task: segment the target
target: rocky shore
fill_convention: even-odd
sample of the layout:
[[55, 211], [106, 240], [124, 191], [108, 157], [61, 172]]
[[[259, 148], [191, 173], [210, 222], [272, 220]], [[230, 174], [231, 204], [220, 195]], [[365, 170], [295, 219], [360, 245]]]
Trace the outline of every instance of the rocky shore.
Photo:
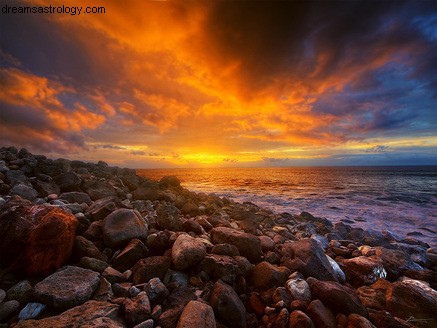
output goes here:
[[306, 212], [296, 215], [286, 213], [276, 214], [250, 203], [239, 204], [229, 199], [189, 191], [182, 187], [176, 176], [163, 177], [159, 182], [137, 176], [132, 169], [112, 167], [103, 162], [95, 164], [60, 159], [54, 160], [11, 147], [0, 149], [0, 327], [108, 327], [162, 328], [235, 327], [326, 327], [330, 328], [407, 327], [437, 327], [437, 252], [425, 244], [412, 238], [397, 240], [389, 232], [372, 233], [340, 223], [334, 225], [326, 219], [315, 217]]

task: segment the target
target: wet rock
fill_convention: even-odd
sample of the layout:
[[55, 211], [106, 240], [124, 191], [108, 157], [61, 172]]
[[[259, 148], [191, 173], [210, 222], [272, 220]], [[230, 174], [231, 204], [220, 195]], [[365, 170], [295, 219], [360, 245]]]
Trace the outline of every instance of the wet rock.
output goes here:
[[83, 257], [89, 257], [97, 259], [105, 262], [108, 260], [106, 255], [105, 255], [90, 241], [84, 237], [80, 236], [76, 236], [74, 241], [73, 254], [74, 259], [79, 260]]
[[383, 266], [383, 261], [377, 257], [370, 257], [361, 256], [350, 259], [343, 260], [343, 265], [347, 278], [348, 282], [356, 286], [368, 285], [372, 284], [381, 278], [386, 278], [387, 274]]
[[376, 255], [373, 257], [380, 258], [383, 262], [383, 266], [387, 273], [387, 278], [389, 281], [393, 281], [397, 279], [400, 275], [403, 270], [413, 270], [417, 269], [420, 270], [423, 268], [413, 262], [412, 261], [410, 255], [407, 253], [399, 250], [389, 249], [382, 247], [376, 247]]
[[36, 190], [29, 186], [20, 183], [15, 185], [10, 189], [10, 190], [8, 194], [10, 196], [19, 196], [30, 201], [32, 201], [36, 198], [38, 197], [38, 193]]
[[128, 298], [123, 302], [124, 316], [126, 320], [129, 324], [134, 325], [146, 320], [150, 318], [151, 312], [151, 308], [149, 299], [146, 292], [141, 292], [136, 296], [132, 300]]
[[299, 300], [307, 302], [311, 302], [311, 290], [309, 284], [303, 279], [298, 278], [294, 278], [289, 280], [285, 283], [286, 290], [287, 289], [291, 296], [292, 300]]
[[147, 238], [148, 226], [138, 211], [127, 209], [118, 209], [107, 216], [103, 221], [102, 229], [103, 231], [103, 238], [105, 245], [112, 248], [119, 246], [135, 238]]
[[259, 238], [247, 233], [242, 232], [231, 228], [223, 227], [216, 227], [210, 231], [211, 239], [214, 244], [227, 243], [231, 244], [237, 247], [241, 255], [247, 258], [250, 262], [255, 263], [260, 261], [262, 255], [263, 255]]
[[164, 256], [153, 256], [141, 260], [136, 263], [132, 270], [132, 280], [135, 285], [143, 283], [147, 283], [151, 279], [157, 277], [162, 281], [167, 270], [170, 269], [171, 263], [171, 258]]
[[92, 203], [92, 201], [90, 197], [87, 193], [81, 192], [63, 192], [59, 197], [59, 199], [64, 200], [71, 204], [76, 203], [80, 204], [84, 203], [88, 205], [89, 207]]
[[431, 318], [437, 322], [437, 292], [420, 281], [414, 280], [405, 280], [400, 282], [395, 282], [388, 287], [386, 295], [386, 299], [387, 309], [393, 314], [403, 319], [407, 319], [411, 316], [417, 319], [427, 319]]
[[5, 319], [6, 319], [10, 316], [16, 311], [17, 311], [20, 305], [21, 304], [17, 301], [15, 300], [12, 300], [8, 301], [0, 303], [0, 322], [1, 322]]
[[281, 259], [281, 265], [288, 267], [292, 272], [297, 271], [301, 272], [306, 277], [314, 277], [320, 280], [330, 280], [337, 281], [337, 277], [324, 252], [324, 251], [316, 241], [312, 239], [303, 239], [301, 240], [284, 244], [282, 250], [283, 255]]
[[44, 304], [40, 303], [28, 303], [19, 313], [18, 318], [21, 322], [21, 320], [25, 320], [34, 319], [38, 317], [45, 308], [46, 307]]
[[80, 191], [80, 187], [81, 181], [80, 177], [75, 173], [73, 172], [64, 172], [66, 173], [62, 173], [54, 178], [54, 180], [59, 187], [61, 191], [61, 192]]
[[285, 267], [279, 267], [264, 261], [257, 264], [254, 269], [251, 275], [252, 285], [257, 289], [263, 290], [268, 289], [272, 287], [282, 286], [287, 281], [288, 277], [291, 273], [289, 269]]
[[43, 303], [58, 308], [70, 308], [81, 304], [89, 300], [97, 288], [99, 283], [99, 273], [86, 269], [71, 266], [67, 266], [61, 270], [49, 276], [42, 281], [35, 285], [35, 291], [36, 297]]
[[132, 239], [126, 247], [122, 251], [114, 260], [112, 264], [116, 269], [122, 272], [133, 267], [139, 260], [148, 256], [149, 254], [148, 250], [144, 244], [138, 239]]
[[195, 328], [200, 327], [211, 328], [215, 328], [216, 324], [213, 310], [211, 306], [207, 304], [197, 301], [190, 301], [185, 307], [181, 315], [176, 328]]
[[333, 313], [327, 308], [323, 304], [320, 300], [316, 299], [311, 302], [308, 306], [307, 313], [313, 323], [315, 327], [332, 328], [337, 328], [337, 324], [336, 319]]
[[176, 240], [172, 248], [171, 255], [172, 261], [174, 266], [176, 270], [181, 270], [181, 271], [194, 266], [198, 264], [202, 260], [206, 254], [206, 248], [204, 243], [198, 239], [192, 237], [186, 234], [181, 234]]
[[342, 313], [348, 315], [352, 313], [360, 314], [365, 317], [368, 317], [367, 311], [360, 301], [356, 294], [355, 290], [351, 288], [332, 281], [320, 281], [312, 277], [307, 279], [307, 281], [311, 289], [313, 299], [320, 299], [324, 305], [330, 308], [335, 313]]
[[289, 327], [292, 328], [315, 328], [313, 323], [311, 319], [303, 312], [299, 310], [295, 310], [290, 314], [289, 321]]
[[11, 203], [0, 215], [0, 252], [2, 255], [0, 258], [0, 264], [2, 267], [11, 266], [12, 269], [23, 271], [28, 275], [41, 274], [48, 274], [60, 267], [67, 261], [71, 253], [74, 241], [75, 231], [78, 223], [75, 217], [71, 214], [60, 209], [48, 206], [39, 205], [31, 206], [14, 206]]
[[376, 328], [369, 320], [359, 315], [355, 314], [350, 314], [348, 317], [348, 328]]
[[18, 323], [17, 328], [61, 328], [70, 327], [72, 328], [87, 327], [91, 328], [93, 323], [98, 325], [93, 325], [95, 327], [120, 328], [125, 327], [115, 321], [119, 316], [119, 306], [108, 302], [96, 301], [92, 300], [73, 308], [58, 315], [38, 320], [26, 320]]
[[15, 300], [22, 304], [26, 304], [34, 299], [34, 290], [32, 286], [28, 280], [23, 280], [16, 284], [8, 290], [6, 294], [8, 299], [11, 300]]
[[246, 312], [243, 304], [236, 293], [232, 287], [226, 284], [219, 279], [214, 285], [211, 291], [210, 303], [218, 319], [225, 324], [233, 327], [240, 328], [246, 328]]
[[370, 286], [364, 286], [357, 289], [357, 294], [361, 302], [366, 308], [370, 308], [380, 310], [385, 309], [386, 305], [386, 293], [391, 283], [383, 279], [381, 279], [376, 282]]
[[342, 283], [346, 282], [346, 276], [342, 269], [340, 267], [338, 263], [329, 256], [327, 254], [326, 257], [328, 260], [335, 274], [338, 281], [338, 282]]

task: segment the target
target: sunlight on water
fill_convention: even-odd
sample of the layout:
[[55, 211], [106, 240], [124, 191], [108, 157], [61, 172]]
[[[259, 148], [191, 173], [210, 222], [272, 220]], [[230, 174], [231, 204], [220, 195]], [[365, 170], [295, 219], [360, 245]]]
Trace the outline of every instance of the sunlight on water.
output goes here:
[[208, 193], [229, 197], [238, 202], [248, 201], [272, 210], [277, 213], [284, 212], [295, 214], [306, 211], [316, 216], [324, 217], [335, 223], [341, 220], [356, 227], [381, 230], [389, 230], [404, 238], [409, 233], [413, 233], [412, 237], [426, 242], [437, 247], [437, 166], [427, 167], [356, 167], [240, 168], [138, 170], [138, 174], [156, 180], [166, 175], [177, 175], [183, 186], [193, 191]]

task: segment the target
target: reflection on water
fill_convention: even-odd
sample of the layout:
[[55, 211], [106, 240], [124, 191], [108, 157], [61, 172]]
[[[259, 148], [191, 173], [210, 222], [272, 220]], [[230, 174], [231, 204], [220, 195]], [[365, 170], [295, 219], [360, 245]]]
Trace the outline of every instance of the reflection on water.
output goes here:
[[138, 170], [137, 174], [158, 180], [165, 175], [177, 175], [185, 188], [198, 192], [214, 193], [220, 196], [226, 196], [240, 202], [249, 201], [277, 212], [288, 212], [295, 215], [305, 210], [317, 216], [328, 218], [334, 223], [344, 219], [353, 221], [355, 226], [370, 229], [389, 230], [403, 236], [410, 232], [419, 232], [413, 236], [437, 247], [437, 166], [420, 166], [418, 167], [307, 167], [275, 168], [241, 168], [171, 169]]

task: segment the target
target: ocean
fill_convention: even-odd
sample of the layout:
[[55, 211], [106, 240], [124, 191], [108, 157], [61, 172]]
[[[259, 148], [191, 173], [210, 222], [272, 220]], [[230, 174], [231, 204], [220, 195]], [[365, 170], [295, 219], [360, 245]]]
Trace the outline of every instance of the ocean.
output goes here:
[[238, 202], [251, 202], [278, 213], [287, 212], [291, 214], [298, 214], [305, 211], [315, 216], [326, 218], [334, 223], [342, 221], [352, 226], [382, 231], [387, 230], [401, 238], [410, 237], [426, 242], [437, 249], [437, 166], [402, 166], [397, 167], [295, 167], [273, 168], [207, 168], [185, 169], [139, 169], [136, 174], [157, 180], [167, 175], [176, 175], [181, 181], [181, 185], [192, 191], [210, 193], [227, 197]]

